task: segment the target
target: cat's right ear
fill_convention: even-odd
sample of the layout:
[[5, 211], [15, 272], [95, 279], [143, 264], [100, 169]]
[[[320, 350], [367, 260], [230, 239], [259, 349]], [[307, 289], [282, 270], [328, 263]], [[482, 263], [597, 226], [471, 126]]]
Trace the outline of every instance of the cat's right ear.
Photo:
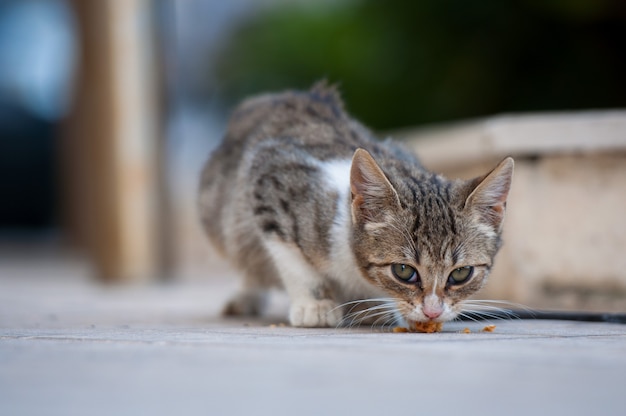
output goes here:
[[393, 207], [399, 207], [399, 199], [397, 193], [381, 169], [371, 155], [366, 150], [358, 148], [355, 152], [352, 161], [350, 176], [350, 180], [352, 200], [352, 215], [354, 223], [381, 222], [384, 220], [384, 213], [389, 209]]
[[479, 214], [482, 220], [493, 226], [497, 233], [501, 231], [506, 208], [506, 202], [510, 188], [513, 174], [514, 162], [511, 157], [507, 157], [495, 168], [485, 176], [474, 180], [475, 187], [466, 200], [465, 205]]

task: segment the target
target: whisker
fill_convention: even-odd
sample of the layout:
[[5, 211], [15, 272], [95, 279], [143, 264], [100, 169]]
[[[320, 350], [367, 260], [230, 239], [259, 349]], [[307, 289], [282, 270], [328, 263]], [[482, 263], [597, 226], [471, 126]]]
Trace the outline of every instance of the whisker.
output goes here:
[[393, 305], [385, 304], [383, 305], [377, 305], [373, 307], [358, 311], [348, 314], [344, 317], [342, 321], [350, 321], [352, 327], [360, 324], [367, 319], [370, 319], [380, 315], [384, 315], [396, 312], [395, 311], [395, 307]]
[[384, 329], [387, 327], [392, 327], [396, 325], [397, 325], [398, 321], [397, 317], [394, 313], [388, 320], [383, 323], [382, 328]]
[[490, 319], [497, 319], [501, 320], [506, 319], [511, 319], [515, 317], [513, 316], [509, 316], [505, 317], [500, 314], [482, 311], [475, 311], [468, 310], [466, 313], [483, 320]]
[[351, 314], [345, 316], [344, 319], [352, 321], [361, 322], [369, 318], [372, 318], [379, 315], [392, 312], [392, 310], [388, 308], [379, 308], [375, 309], [371, 309], [355, 312]]
[[372, 302], [377, 302], [384, 303], [393, 302], [396, 300], [392, 298], [367, 298], [365, 299], [361, 299], [347, 302], [340, 304], [331, 310], [331, 312], [337, 309], [350, 305], [358, 305], [363, 303]]
[[494, 319], [497, 320], [503, 320], [507, 319], [510, 320], [518, 317], [510, 311], [502, 310], [488, 311], [490, 310], [484, 310], [464, 309], [459, 315], [459, 317], [472, 320], [472, 321], [476, 322]]
[[507, 301], [495, 300], [465, 300], [460, 303], [460, 305], [463, 309], [463, 311], [472, 313], [474, 317], [479, 317], [497, 319], [514, 319], [512, 318], [520, 319], [520, 317], [516, 311], [511, 309], [498, 306], [499, 305], [519, 308], [532, 315], [533, 313], [531, 309], [521, 304]]
[[501, 316], [503, 315], [510, 318], [513, 317], [517, 317], [514, 311], [507, 309], [495, 307], [484, 305], [476, 305], [470, 308], [464, 308], [463, 311], [471, 311], [480, 314], [486, 314], [490, 312], [495, 315]]
[[[379, 326], [384, 330], [387, 326], [391, 326], [396, 320], [395, 311], [389, 311], [388, 314], [383, 315], [377, 319], [372, 323], [372, 328], [375, 326]], [[378, 324], [382, 319], [382, 324]]]
[[470, 300], [465, 300], [461, 303], [466, 304], [478, 305], [485, 304], [492, 304], [501, 305], [513, 308], [521, 309], [528, 312], [533, 312], [533, 310], [527, 306], [519, 303], [501, 300], [484, 300], [472, 299]]
[[[351, 328], [361, 323], [370, 316], [372, 312], [379, 311], [385, 309], [391, 310], [395, 309], [395, 299], [391, 298], [371, 298], [349, 301], [341, 304], [332, 309], [331, 312], [340, 308], [345, 308], [350, 306], [336, 327], [345, 326]], [[354, 311], [355, 308], [368, 303], [375, 303], [375, 304], [362, 310], [358, 310]]]
[[368, 319], [372, 319], [378, 317], [374, 322], [379, 322], [377, 321], [389, 315], [393, 312], [392, 311], [386, 310], [372, 314], [371, 314], [361, 318], [361, 319], [356, 320], [354, 321], [358, 324], [362, 323], [364, 320]]
[[462, 318], [476, 322], [480, 322], [479, 320], [473, 317], [469, 314], [464, 312], [460, 312], [454, 320], [456, 321], [460, 320], [462, 320], [458, 318]]

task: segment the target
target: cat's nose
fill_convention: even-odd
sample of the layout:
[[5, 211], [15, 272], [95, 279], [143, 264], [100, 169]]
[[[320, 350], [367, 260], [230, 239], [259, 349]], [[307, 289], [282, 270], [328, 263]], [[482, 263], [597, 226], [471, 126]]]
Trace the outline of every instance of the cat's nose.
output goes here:
[[430, 310], [426, 308], [424, 308], [423, 311], [424, 315], [431, 319], [435, 319], [441, 315], [442, 314], [442, 310]]
[[422, 311], [426, 317], [431, 319], [435, 319], [439, 317], [443, 312], [443, 305], [440, 299], [436, 295], [432, 294], [425, 297], [423, 306]]

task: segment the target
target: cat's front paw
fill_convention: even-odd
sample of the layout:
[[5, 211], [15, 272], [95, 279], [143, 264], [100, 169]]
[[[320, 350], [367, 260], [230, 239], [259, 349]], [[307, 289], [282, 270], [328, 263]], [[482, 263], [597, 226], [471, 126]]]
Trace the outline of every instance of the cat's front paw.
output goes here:
[[290, 309], [289, 319], [292, 326], [301, 327], [333, 327], [338, 326], [342, 319], [343, 315], [341, 308], [337, 308], [337, 304], [329, 299], [319, 300], [307, 299], [294, 302]]

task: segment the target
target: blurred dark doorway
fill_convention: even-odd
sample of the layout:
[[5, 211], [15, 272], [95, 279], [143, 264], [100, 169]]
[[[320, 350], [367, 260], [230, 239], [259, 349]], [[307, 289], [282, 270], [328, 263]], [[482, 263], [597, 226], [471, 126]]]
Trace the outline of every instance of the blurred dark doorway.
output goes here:
[[0, 238], [27, 238], [58, 233], [59, 219], [58, 195], [59, 189], [58, 176], [59, 160], [57, 151], [59, 125], [67, 110], [70, 94], [70, 86], [75, 57], [75, 40], [73, 20], [67, 4], [61, 0], [40, 1], [28, 0], [5, 0], [0, 5]]

